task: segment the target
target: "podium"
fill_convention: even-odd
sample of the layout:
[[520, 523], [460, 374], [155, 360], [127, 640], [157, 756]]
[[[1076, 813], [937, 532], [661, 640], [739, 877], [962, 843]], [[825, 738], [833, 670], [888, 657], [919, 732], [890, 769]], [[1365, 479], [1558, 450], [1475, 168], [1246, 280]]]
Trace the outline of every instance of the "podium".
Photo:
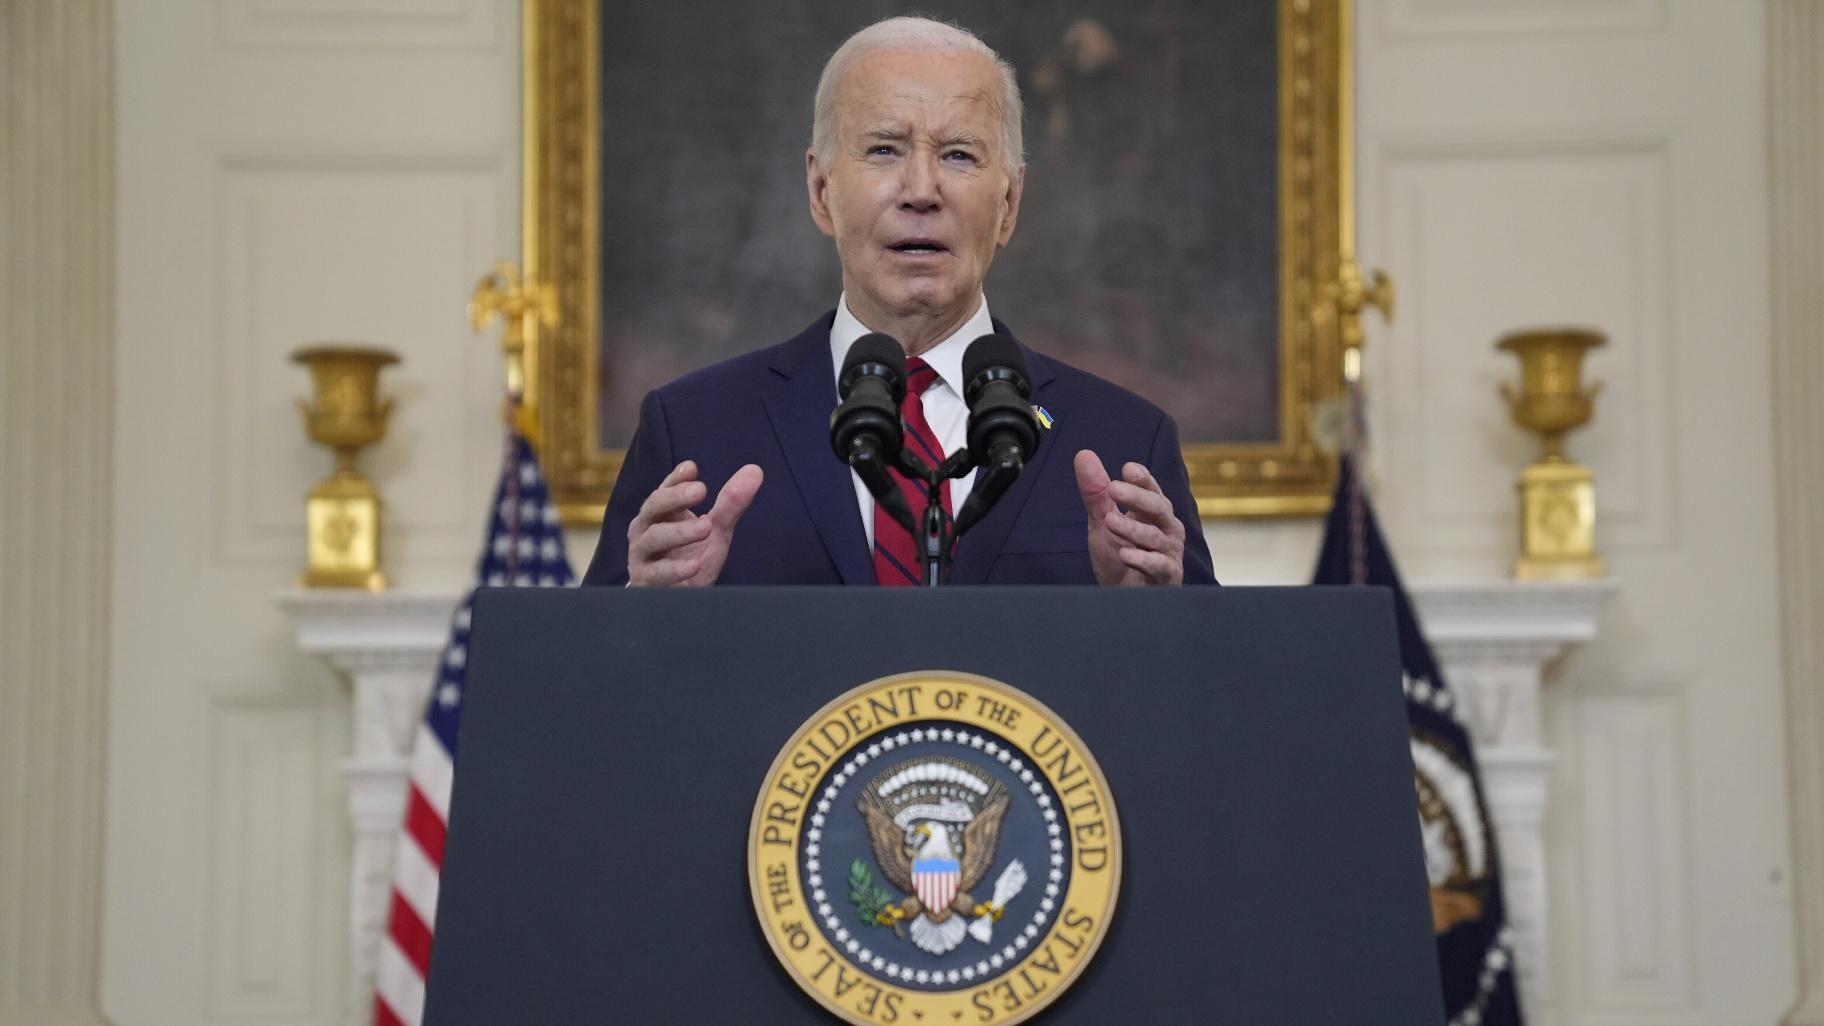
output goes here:
[[[757, 801], [783, 748], [830, 700], [872, 680], [926, 670], [978, 675], [1019, 689], [1069, 725], [1099, 766], [1119, 815], [1119, 897], [1093, 956], [1032, 1021], [1043, 1023], [1425, 1024], [1443, 1021], [1390, 598], [1379, 589], [735, 588], [694, 591], [492, 589], [478, 595], [425, 1019], [432, 1026], [513, 1023], [838, 1023], [787, 971], [762, 931], [748, 860]], [[996, 1024], [1029, 1016], [986, 1001], [956, 1022]]]

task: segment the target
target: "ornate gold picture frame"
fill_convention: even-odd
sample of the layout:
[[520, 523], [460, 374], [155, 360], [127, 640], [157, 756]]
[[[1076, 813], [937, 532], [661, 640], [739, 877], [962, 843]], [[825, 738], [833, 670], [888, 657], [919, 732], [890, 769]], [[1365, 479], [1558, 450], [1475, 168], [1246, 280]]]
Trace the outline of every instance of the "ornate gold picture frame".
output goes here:
[[[1277, 0], [1277, 353], [1275, 437], [1263, 442], [1183, 437], [1183, 451], [1203, 516], [1299, 516], [1326, 510], [1334, 467], [1317, 439], [1316, 414], [1343, 393], [1345, 351], [1361, 341], [1355, 313], [1386, 298], [1364, 288], [1353, 254], [1351, 182], [1349, 0]], [[623, 454], [600, 444], [604, 369], [599, 342], [602, 329], [601, 0], [525, 0], [525, 123], [523, 257], [526, 273], [555, 288], [558, 312], [555, 326], [542, 329], [528, 345], [526, 394], [550, 488], [567, 524], [599, 523]]]

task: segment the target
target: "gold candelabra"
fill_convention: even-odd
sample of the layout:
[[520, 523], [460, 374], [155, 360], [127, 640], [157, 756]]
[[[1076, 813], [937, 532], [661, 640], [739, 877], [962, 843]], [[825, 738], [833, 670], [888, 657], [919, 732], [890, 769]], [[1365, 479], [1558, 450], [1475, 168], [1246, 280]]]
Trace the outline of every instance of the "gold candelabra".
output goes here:
[[316, 402], [297, 401], [310, 439], [335, 451], [337, 470], [312, 489], [307, 500], [307, 564], [300, 583], [307, 587], [365, 588], [374, 592], [386, 586], [380, 567], [381, 502], [375, 485], [356, 471], [356, 454], [384, 436], [393, 402], [377, 397], [380, 369], [398, 362], [398, 356], [384, 349], [339, 345], [319, 345], [296, 350], [291, 358], [310, 369]]
[[517, 425], [522, 435], [537, 444], [537, 376], [540, 364], [537, 346], [540, 330], [556, 327], [558, 319], [556, 288], [534, 274], [522, 275], [517, 265], [509, 261], [498, 262], [494, 271], [480, 279], [474, 289], [467, 309], [473, 329], [482, 331], [497, 318], [503, 322], [502, 349], [506, 357], [506, 379], [508, 411], [517, 410]]
[[1344, 380], [1351, 385], [1360, 381], [1362, 364], [1361, 351], [1366, 335], [1361, 323], [1361, 314], [1368, 309], [1378, 309], [1389, 324], [1394, 321], [1396, 293], [1393, 281], [1381, 270], [1366, 272], [1355, 259], [1345, 259], [1339, 271], [1339, 278], [1329, 297], [1335, 308], [1338, 324], [1338, 340], [1342, 348]]
[[1514, 567], [1518, 579], [1579, 579], [1605, 576], [1606, 564], [1594, 551], [1595, 516], [1593, 475], [1589, 468], [1568, 459], [1564, 453], [1563, 436], [1592, 419], [1600, 382], [1582, 387], [1582, 362], [1587, 351], [1605, 343], [1604, 335], [1592, 330], [1563, 328], [1526, 330], [1509, 334], [1498, 341], [1497, 348], [1518, 355], [1523, 373], [1519, 391], [1505, 381], [1500, 389], [1516, 422], [1543, 437], [1544, 456], [1523, 470], [1518, 483], [1522, 509], [1521, 554]]

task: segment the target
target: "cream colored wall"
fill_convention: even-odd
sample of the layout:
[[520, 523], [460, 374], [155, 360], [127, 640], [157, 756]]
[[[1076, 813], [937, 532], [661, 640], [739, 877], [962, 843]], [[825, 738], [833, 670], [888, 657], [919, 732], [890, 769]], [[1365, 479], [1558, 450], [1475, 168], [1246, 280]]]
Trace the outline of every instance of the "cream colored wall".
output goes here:
[[297, 654], [271, 593], [291, 586], [302, 564], [301, 498], [333, 465], [304, 438], [293, 400], [308, 393], [307, 377], [286, 355], [307, 341], [356, 340], [392, 347], [404, 360], [385, 380], [399, 407], [386, 443], [363, 463], [387, 499], [386, 565], [396, 587], [456, 590], [472, 565], [496, 465], [497, 343], [470, 332], [463, 308], [476, 277], [519, 247], [518, 6], [514, 0], [123, 0], [118, 6], [118, 315], [113, 607], [102, 1008], [122, 1026], [192, 1023], [330, 1023], [355, 1020], [364, 1008], [345, 994], [348, 840], [339, 765], [349, 746], [347, 689], [324, 664]]
[[[1403, 289], [1400, 323], [1373, 331], [1368, 356], [1381, 504], [1409, 579], [1497, 577], [1511, 557], [1512, 477], [1532, 451], [1498, 406], [1493, 386], [1512, 369], [1489, 348], [1496, 333], [1526, 323], [1589, 320], [1613, 336], [1593, 369], [1610, 383], [1597, 422], [1572, 444], [1597, 470], [1603, 545], [1622, 587], [1600, 638], [1556, 670], [1549, 731], [1562, 756], [1552, 821], [1555, 1023], [1773, 1023], [1794, 992], [1771, 465], [1764, 5], [1746, 0], [1376, 1], [1361, 4], [1361, 244], [1365, 261], [1391, 270]], [[375, 340], [406, 356], [387, 381], [401, 408], [390, 439], [366, 464], [389, 500], [388, 569], [398, 587], [456, 589], [468, 573], [495, 458], [495, 354], [461, 319], [468, 286], [495, 259], [517, 252], [517, 5], [511, 0], [120, 0], [117, 24], [117, 328], [102, 1006], [120, 1024], [353, 1021], [360, 1013], [344, 990], [346, 834], [337, 766], [347, 747], [347, 696], [327, 668], [297, 656], [268, 594], [291, 583], [299, 562], [301, 496], [328, 464], [302, 437], [291, 402], [306, 386], [286, 352], [318, 338]], [[1317, 544], [1314, 523], [1215, 524], [1208, 531], [1219, 570], [1230, 583], [1302, 581]], [[571, 556], [586, 563], [594, 537], [576, 534]]]
[[1611, 335], [1589, 369], [1607, 383], [1596, 422], [1569, 446], [1597, 472], [1599, 541], [1621, 586], [1597, 639], [1557, 666], [1547, 697], [1547, 741], [1560, 753], [1548, 825], [1554, 989], [1550, 1021], [1575, 1024], [1774, 1023], [1795, 997], [1771, 444], [1766, 5], [1738, 0], [1612, 0], [1582, 3], [1385, 0], [1361, 5], [1360, 203], [1363, 253], [1392, 272], [1403, 288], [1401, 322], [1376, 334], [1367, 355], [1384, 511], [1410, 578], [1500, 575], [1513, 552], [1512, 474], [1535, 450], [1503, 413], [1494, 389], [1514, 368], [1490, 343], [1515, 326], [1590, 323]]

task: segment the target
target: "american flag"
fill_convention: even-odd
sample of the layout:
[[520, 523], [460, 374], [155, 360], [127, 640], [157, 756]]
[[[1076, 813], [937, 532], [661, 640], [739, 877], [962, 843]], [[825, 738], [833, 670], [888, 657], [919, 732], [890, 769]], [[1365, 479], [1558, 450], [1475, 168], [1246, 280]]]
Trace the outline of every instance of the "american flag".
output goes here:
[[[474, 589], [469, 590], [454, 615], [449, 639], [410, 756], [409, 791], [401, 834], [397, 841], [389, 917], [376, 965], [375, 1026], [419, 1026], [423, 1010], [463, 698]], [[477, 566], [476, 585], [557, 587], [573, 582], [558, 518], [530, 444], [515, 430], [508, 431], [503, 468], [495, 494], [485, 545]]]

